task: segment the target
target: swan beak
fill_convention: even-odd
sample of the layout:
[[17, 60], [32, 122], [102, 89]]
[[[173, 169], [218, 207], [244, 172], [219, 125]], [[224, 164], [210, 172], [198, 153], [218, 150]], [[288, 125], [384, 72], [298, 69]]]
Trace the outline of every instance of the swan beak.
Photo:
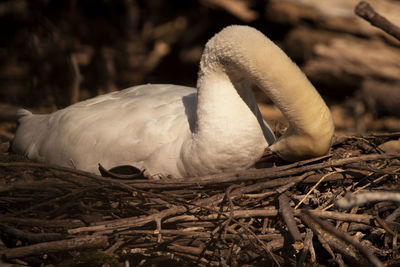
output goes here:
[[277, 166], [286, 165], [290, 163], [291, 162], [286, 161], [280, 157], [279, 156], [278, 154], [274, 152], [268, 147], [267, 146], [264, 150], [263, 154], [259, 161], [257, 161], [257, 164], [262, 163], [272, 163], [276, 165]]

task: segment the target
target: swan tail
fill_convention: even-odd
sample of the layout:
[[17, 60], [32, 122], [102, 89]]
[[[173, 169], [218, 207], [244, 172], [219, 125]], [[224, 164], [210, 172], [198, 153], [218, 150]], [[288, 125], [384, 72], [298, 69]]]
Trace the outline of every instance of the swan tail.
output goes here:
[[18, 123], [18, 127], [16, 132], [14, 138], [11, 143], [11, 148], [13, 152], [27, 156], [29, 158], [36, 158], [32, 155], [38, 154], [36, 143], [40, 137], [40, 132], [34, 131], [35, 127], [41, 121], [38, 121], [41, 115], [36, 115], [32, 114], [29, 110], [24, 109], [20, 109], [17, 111]]
[[19, 120], [24, 117], [28, 116], [32, 116], [33, 115], [32, 112], [26, 109], [20, 108], [22, 109], [18, 109], [17, 111], [17, 115], [18, 119]]

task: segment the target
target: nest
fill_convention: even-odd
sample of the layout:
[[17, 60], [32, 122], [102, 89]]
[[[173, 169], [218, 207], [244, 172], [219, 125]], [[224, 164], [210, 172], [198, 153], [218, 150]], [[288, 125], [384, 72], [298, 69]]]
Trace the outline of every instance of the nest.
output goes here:
[[[23, 161], [8, 153], [3, 154], [0, 166], [1, 179], [0, 190], [0, 235], [2, 242], [0, 250], [4, 261], [25, 265], [90, 266], [169, 265], [190, 266], [194, 265], [213, 266], [238, 265], [257, 266], [302, 266], [309, 263], [344, 266], [355, 265], [394, 266], [400, 264], [399, 250], [397, 243], [400, 227], [399, 190], [400, 154], [387, 154], [377, 147], [382, 143], [400, 137], [400, 133], [361, 136], [336, 136], [331, 154], [324, 157], [266, 169], [253, 169], [236, 173], [227, 173], [185, 179], [149, 180], [119, 179], [99, 176], [74, 169]], [[334, 204], [340, 199], [340, 204], [341, 208]]]

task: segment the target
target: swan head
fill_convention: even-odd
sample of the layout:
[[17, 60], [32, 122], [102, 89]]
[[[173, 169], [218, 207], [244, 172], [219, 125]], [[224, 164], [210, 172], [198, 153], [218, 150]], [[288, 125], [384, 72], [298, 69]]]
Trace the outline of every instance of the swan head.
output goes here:
[[276, 153], [279, 157], [289, 162], [293, 162], [321, 156], [327, 154], [331, 146], [334, 129], [333, 124], [327, 126], [327, 128], [323, 130], [324, 134], [320, 132], [315, 134], [296, 133], [289, 129], [287, 131], [284, 135], [268, 148], [273, 152]]

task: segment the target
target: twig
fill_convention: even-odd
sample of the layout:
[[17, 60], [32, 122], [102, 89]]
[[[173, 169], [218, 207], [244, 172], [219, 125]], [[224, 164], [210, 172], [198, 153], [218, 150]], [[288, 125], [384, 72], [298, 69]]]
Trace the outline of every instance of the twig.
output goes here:
[[[240, 222], [234, 219], [231, 219], [231, 220], [239, 225], [249, 234], [255, 238], [260, 245], [271, 257], [277, 266], [281, 266], [280, 265], [275, 255], [272, 253], [271, 248], [268, 244], [266, 244], [251, 230], [247, 226]], [[200, 204], [198, 204], [203, 202], [201, 201], [199, 201], [195, 204], [191, 204], [207, 210], [217, 212], [222, 215], [223, 214], [222, 212], [218, 212], [216, 209], [203, 206]], [[230, 217], [228, 216], [224, 215], [226, 216], [224, 217]], [[228, 214], [231, 215], [231, 213]]]
[[188, 208], [181, 206], [175, 206], [171, 208], [145, 217], [139, 217], [127, 218], [111, 221], [104, 222], [104, 224], [102, 224], [91, 226], [77, 228], [68, 230], [68, 234], [75, 234], [83, 232], [98, 231], [112, 230], [119, 229], [123, 229], [129, 227], [139, 227], [147, 224], [147, 223], [173, 215], [185, 212]]
[[[75, 228], [69, 230], [69, 234], [74, 234], [87, 231], [103, 231], [109, 229], [116, 229], [126, 227], [138, 227], [154, 220], [155, 219], [147, 218], [132, 217], [130, 218], [126, 218], [108, 221], [99, 222], [92, 226]], [[373, 215], [355, 214], [351, 214], [331, 211], [313, 210], [309, 210], [310, 213], [321, 218], [330, 219], [368, 224], [368, 225], [372, 223], [374, 219]], [[275, 209], [253, 209], [251, 210], [235, 210], [232, 215], [235, 219], [242, 218], [265, 217], [276, 217], [279, 212]], [[173, 223], [185, 221], [204, 221], [215, 220], [222, 215], [220, 213], [214, 213], [204, 216], [187, 215], [171, 217], [165, 220], [164, 223]], [[300, 216], [303, 210], [294, 210], [294, 216]], [[232, 214], [229, 212], [223, 212], [222, 216], [228, 218]], [[147, 217], [155, 217], [153, 214]], [[40, 223], [36, 224], [40, 226]], [[175, 215], [171, 213], [170, 215]]]
[[[343, 221], [343, 225], [342, 223], [341, 228], [342, 231], [347, 232], [349, 227], [350, 223], [346, 221]], [[357, 208], [352, 208], [349, 214], [356, 214], [357, 210], [359, 209]]]
[[230, 186], [229, 186], [226, 191], [225, 193], [226, 195], [226, 199], [228, 200], [229, 212], [229, 216], [226, 222], [224, 229], [223, 237], [224, 239], [224, 235], [226, 235], [228, 228], [230, 223], [234, 217], [234, 205], [231, 197], [230, 194], [233, 189], [241, 186], [234, 184]]
[[315, 189], [325, 178], [338, 172], [335, 171], [333, 172], [331, 172], [321, 177], [321, 178], [307, 193], [300, 202], [296, 205], [294, 209], [297, 209], [304, 201]]
[[321, 228], [340, 239], [345, 241], [345, 242], [349, 243], [358, 249], [374, 266], [379, 267], [383, 267], [383, 265], [381, 261], [370, 251], [360, 243], [356, 240], [347, 234], [338, 230], [327, 222], [323, 221], [316, 217], [305, 211], [305, 215], [306, 213], [314, 222], [319, 223], [317, 224], [321, 226]]
[[[186, 236], [196, 238], [203, 238], [207, 239], [216, 237], [211, 232], [189, 231], [175, 230], [163, 229], [159, 232], [165, 236]], [[125, 230], [118, 233], [121, 235], [129, 235], [133, 234], [144, 235], [158, 235], [158, 233], [153, 230], [133, 230]], [[226, 234], [226, 239], [237, 240], [256, 240], [255, 236], [247, 235], [243, 235], [241, 236], [237, 234]], [[283, 241], [284, 237], [280, 234], [262, 234], [256, 236], [262, 240], [269, 241], [278, 239]]]
[[316, 260], [316, 256], [312, 241], [313, 237], [313, 232], [308, 227], [306, 230], [306, 235], [304, 241], [304, 247], [302, 251], [302, 253], [299, 260], [296, 265], [297, 266], [304, 266], [304, 262], [306, 258], [307, 254], [307, 252], [310, 252], [311, 262], [312, 263], [314, 263]]
[[248, 8], [249, 2], [251, 2], [252, 1], [230, 0], [201, 0], [204, 4], [213, 6], [217, 6], [227, 11], [238, 18], [246, 22], [250, 22], [254, 20], [258, 17], [258, 13]]
[[13, 224], [31, 226], [39, 226], [47, 228], [60, 228], [58, 227], [67, 228], [73, 228], [85, 226], [83, 222], [79, 220], [47, 220], [34, 218], [22, 217], [24, 218], [6, 216], [2, 215], [4, 216], [0, 216], [0, 222]]
[[313, 230], [314, 234], [316, 234], [321, 244], [325, 249], [331, 256], [332, 258], [336, 260], [336, 256], [331, 247], [331, 246], [345, 255], [347, 255], [351, 259], [353, 263], [357, 263], [361, 260], [357, 256], [355, 252], [351, 247], [347, 247], [343, 241], [333, 238], [324, 231], [319, 224], [318, 224], [309, 216], [304, 212], [301, 213], [301, 219], [309, 228]]
[[199, 256], [200, 255], [204, 252], [204, 248], [202, 247], [185, 246], [174, 244], [167, 246], [167, 248], [173, 251], [181, 252]]
[[397, 171], [399, 170], [390, 170], [392, 168], [388, 168], [389, 170], [384, 170], [373, 168], [369, 166], [365, 166], [358, 164], [349, 164], [348, 167], [351, 168], [357, 169], [359, 170], [363, 170], [378, 174], [383, 174], [396, 175], [400, 175], [400, 173]]
[[114, 254], [115, 251], [125, 243], [123, 240], [117, 240], [114, 244], [105, 250], [104, 253], [109, 254]]
[[[355, 194], [356, 194], [360, 192], [364, 189], [383, 180], [389, 176], [388, 174], [385, 174], [368, 183], [358, 188], [352, 193]], [[331, 204], [324, 208], [324, 210], [327, 210], [335, 205], [333, 202], [332, 204]], [[353, 187], [359, 183], [357, 181], [356, 183], [348, 187], [346, 190], [350, 190]], [[370, 173], [369, 173], [367, 177], [372, 176], [370, 175], [375, 174], [372, 172]], [[343, 192], [345, 191], [341, 192], [339, 196], [341, 196], [345, 193]], [[399, 168], [394, 171], [399, 171], [400, 169], [400, 168]]]
[[289, 200], [287, 196], [283, 194], [279, 196], [279, 211], [285, 222], [288, 228], [289, 232], [293, 238], [294, 241], [302, 241], [301, 235], [296, 224], [295, 219], [294, 221], [293, 211], [289, 204]]
[[385, 221], [389, 222], [393, 222], [394, 221], [399, 217], [400, 217], [400, 207], [399, 207], [393, 211], [390, 215], [386, 217]]
[[375, 216], [375, 218], [378, 224], [388, 233], [394, 237], [399, 238], [400, 238], [400, 235], [391, 229], [387, 223], [378, 216]]
[[397, 26], [392, 23], [384, 17], [380, 15], [372, 8], [370, 4], [364, 1], [360, 1], [355, 8], [355, 13], [359, 16], [370, 22], [373, 25], [381, 29], [392, 36], [400, 40], [400, 27]]
[[376, 191], [374, 192], [369, 192], [356, 194], [348, 193], [343, 198], [339, 199], [336, 203], [337, 206], [344, 209], [349, 209], [354, 207], [363, 205], [370, 202], [385, 201], [389, 201], [400, 202], [400, 193], [390, 192], [380, 191]]
[[341, 254], [335, 254], [335, 259], [336, 263], [340, 266], [338, 267], [344, 267], [346, 266], [343, 261]]

